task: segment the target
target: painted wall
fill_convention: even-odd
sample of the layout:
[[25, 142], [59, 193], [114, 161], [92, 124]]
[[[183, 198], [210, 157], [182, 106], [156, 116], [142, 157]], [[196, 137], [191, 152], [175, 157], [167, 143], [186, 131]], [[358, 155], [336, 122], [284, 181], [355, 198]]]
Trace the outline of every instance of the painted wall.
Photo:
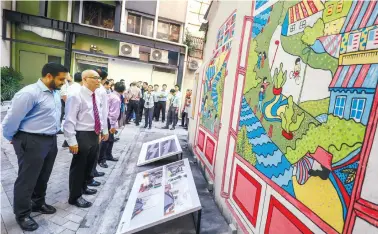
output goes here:
[[47, 17], [50, 18], [63, 21], [67, 21], [68, 5], [68, 1], [48, 1], [48, 10]]
[[16, 8], [18, 12], [20, 12], [34, 15], [38, 15], [39, 13], [39, 1], [17, 1]]
[[[371, 58], [377, 51], [358, 42], [354, 51], [344, 51], [349, 41], [340, 39], [346, 34], [361, 33], [361, 41], [370, 40], [365, 35], [377, 26], [378, 3], [371, 1], [354, 1], [341, 6], [339, 17], [333, 17], [332, 21], [345, 17], [343, 26], [335, 25], [336, 29], [326, 28], [324, 21], [330, 22], [329, 15], [317, 12], [319, 18], [313, 25], [294, 35], [287, 35], [284, 31], [285, 17], [295, 4], [306, 6], [302, 1], [276, 1], [239, 2], [231, 7], [228, 2], [213, 2], [214, 7], [209, 13], [209, 28], [205, 50], [204, 64], [199, 72], [200, 81], [196, 89], [202, 95], [197, 95], [195, 115], [190, 128], [190, 141], [194, 152], [199, 159], [208, 179], [214, 181], [216, 201], [228, 220], [237, 226], [239, 233], [378, 233], [378, 208], [376, 192], [372, 185], [378, 176], [375, 169], [377, 152], [378, 94], [377, 57]], [[201, 120], [203, 109], [208, 107], [203, 98], [213, 88], [207, 79], [211, 75], [212, 59], [217, 56], [216, 45], [223, 25], [219, 23], [226, 21], [234, 10], [236, 12], [235, 31], [228, 60], [223, 101], [218, 138]], [[366, 99], [363, 105], [353, 105], [349, 102], [342, 107], [347, 111], [340, 117], [334, 115], [335, 101], [334, 92], [342, 93], [349, 101], [356, 97]], [[330, 2], [314, 1], [321, 11], [329, 6]], [[356, 111], [361, 113], [362, 121], [356, 121], [349, 116]]]
[[115, 56], [118, 56], [119, 50], [119, 42], [115, 40], [104, 39], [102, 38], [94, 37], [83, 35], [76, 35], [76, 40], [72, 47], [74, 51], [75, 50], [90, 51], [90, 46], [92, 45], [96, 45], [98, 50], [102, 50], [104, 54]]

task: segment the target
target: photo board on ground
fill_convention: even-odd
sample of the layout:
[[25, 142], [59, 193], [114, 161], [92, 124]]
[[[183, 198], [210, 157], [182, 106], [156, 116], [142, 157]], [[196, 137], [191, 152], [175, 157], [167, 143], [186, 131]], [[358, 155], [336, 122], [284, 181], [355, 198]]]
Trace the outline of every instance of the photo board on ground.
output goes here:
[[201, 206], [188, 159], [182, 160], [149, 170], [137, 174], [125, 208], [117, 230], [117, 234], [134, 233], [200, 210]]
[[140, 166], [169, 157], [175, 155], [181, 154], [182, 153], [182, 149], [180, 145], [179, 141], [176, 135], [173, 135], [161, 138], [160, 138], [153, 141], [143, 143], [139, 156], [137, 164], [137, 166]]

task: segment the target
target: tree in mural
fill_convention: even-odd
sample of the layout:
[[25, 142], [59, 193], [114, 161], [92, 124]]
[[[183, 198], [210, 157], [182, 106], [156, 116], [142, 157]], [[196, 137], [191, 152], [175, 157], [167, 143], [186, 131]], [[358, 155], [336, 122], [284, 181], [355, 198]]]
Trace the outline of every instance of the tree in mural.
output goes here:
[[293, 139], [293, 132], [299, 129], [300, 126], [304, 119], [305, 115], [304, 113], [295, 116], [294, 114], [294, 110], [293, 105], [294, 105], [292, 96], [288, 96], [288, 104], [285, 108], [284, 112], [280, 114], [281, 120], [282, 129], [282, 134], [285, 138], [289, 140]]
[[313, 27], [306, 27], [304, 30], [303, 36], [301, 38], [302, 42], [307, 46], [302, 52], [304, 55], [307, 54], [306, 65], [304, 71], [303, 79], [297, 103], [299, 105], [303, 90], [303, 87], [305, 82], [306, 74], [308, 63], [308, 61], [311, 55], [312, 50], [311, 47], [315, 42], [318, 38], [324, 35], [324, 23], [322, 19], [321, 18], [316, 21]]
[[249, 141], [247, 134], [247, 131], [246, 126], [242, 126], [239, 132], [238, 131], [237, 149], [236, 149], [238, 154], [248, 161], [250, 164], [255, 166], [256, 164], [256, 156], [253, 152], [252, 149], [252, 145]]

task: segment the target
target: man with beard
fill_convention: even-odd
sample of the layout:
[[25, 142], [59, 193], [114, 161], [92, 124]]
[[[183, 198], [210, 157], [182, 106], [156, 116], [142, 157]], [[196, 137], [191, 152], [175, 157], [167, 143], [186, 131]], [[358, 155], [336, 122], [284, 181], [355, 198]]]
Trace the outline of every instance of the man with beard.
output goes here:
[[76, 95], [68, 97], [66, 105], [66, 119], [64, 125], [64, 135], [68, 143], [70, 151], [73, 155], [69, 176], [69, 203], [78, 207], [85, 208], [89, 207], [93, 204], [85, 200], [82, 196], [84, 194], [91, 195], [95, 194], [97, 190], [88, 188], [88, 179], [95, 165], [98, 154], [100, 141], [107, 133], [107, 128], [105, 134], [101, 134], [104, 125], [102, 121], [101, 97], [95, 91], [100, 87], [100, 83], [102, 79], [96, 71], [92, 70], [85, 70], [82, 74], [83, 85], [80, 90]]
[[42, 77], [35, 83], [25, 87], [15, 94], [10, 108], [3, 122], [3, 134], [6, 139], [10, 141], [14, 148], [17, 156], [19, 168], [18, 175], [14, 187], [14, 205], [13, 207], [17, 222], [24, 231], [34, 231], [39, 227], [35, 220], [29, 216], [31, 212], [38, 212], [44, 214], [52, 214], [57, 211], [54, 207], [45, 203], [45, 198], [48, 180], [51, 174], [57, 153], [57, 133], [60, 129], [61, 103], [58, 91], [65, 83], [66, 78], [68, 74], [68, 69], [61, 65], [56, 63], [48, 63], [42, 69]]

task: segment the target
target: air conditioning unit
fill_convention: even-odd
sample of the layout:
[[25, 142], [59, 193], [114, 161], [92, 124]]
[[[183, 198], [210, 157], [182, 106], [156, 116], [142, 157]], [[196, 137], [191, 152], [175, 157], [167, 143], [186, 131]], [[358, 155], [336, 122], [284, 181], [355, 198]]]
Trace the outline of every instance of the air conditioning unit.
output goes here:
[[132, 44], [123, 42], [120, 42], [119, 49], [119, 56], [130, 57], [135, 58], [139, 58], [139, 46], [137, 45]]
[[198, 69], [200, 65], [201, 65], [199, 60], [191, 58], [188, 64], [188, 69], [190, 70], [194, 70], [194, 71]]
[[150, 61], [153, 61], [161, 63], [168, 63], [169, 59], [168, 61], [168, 51], [156, 49], [151, 49], [150, 57]]

